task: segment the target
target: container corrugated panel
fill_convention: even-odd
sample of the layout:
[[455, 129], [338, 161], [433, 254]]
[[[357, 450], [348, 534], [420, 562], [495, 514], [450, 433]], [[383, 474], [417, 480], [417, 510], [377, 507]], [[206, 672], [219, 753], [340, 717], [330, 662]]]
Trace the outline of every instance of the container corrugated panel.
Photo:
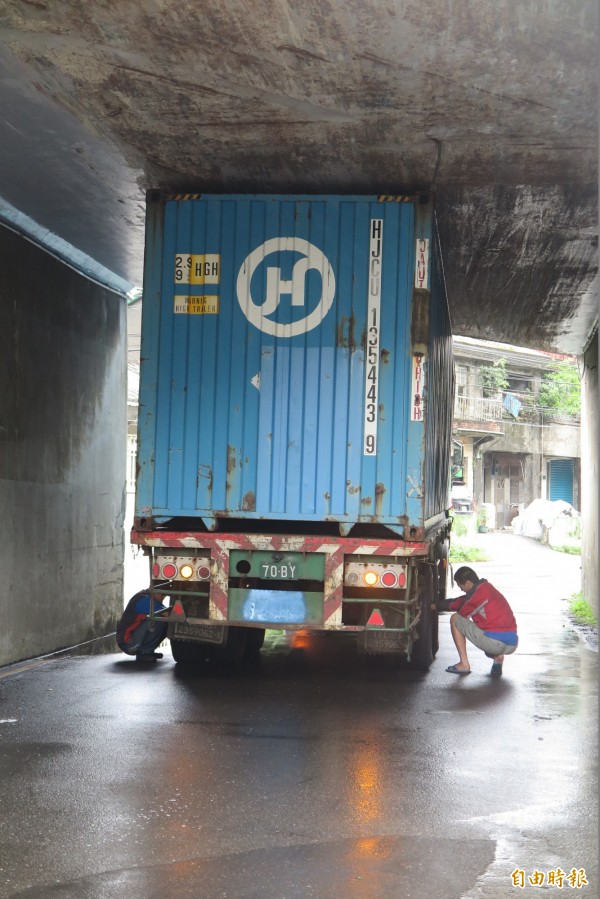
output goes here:
[[[425, 422], [411, 419], [414, 374], [411, 353], [411, 329], [418, 229], [432, 232], [431, 215], [410, 202], [379, 202], [377, 197], [305, 197], [204, 195], [196, 199], [158, 199], [148, 204], [143, 316], [136, 513], [160, 520], [199, 516], [211, 527], [222, 517], [309, 521], [374, 522], [395, 525], [424, 520]], [[448, 331], [444, 297], [430, 319], [442, 338]], [[435, 505], [444, 506], [439, 496], [428, 501], [427, 515]], [[437, 346], [437, 335], [429, 334], [429, 348]], [[429, 426], [434, 443], [438, 428]]]

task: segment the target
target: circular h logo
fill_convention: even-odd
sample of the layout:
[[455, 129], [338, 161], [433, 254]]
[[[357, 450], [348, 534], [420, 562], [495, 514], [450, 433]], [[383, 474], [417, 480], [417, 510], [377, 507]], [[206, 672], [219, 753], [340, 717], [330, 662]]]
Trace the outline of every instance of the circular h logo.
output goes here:
[[[329, 261], [319, 248], [301, 238], [275, 238], [266, 241], [247, 256], [239, 271], [237, 281], [237, 296], [242, 312], [255, 327], [271, 336], [289, 338], [308, 332], [318, 326], [331, 307], [335, 292], [335, 278]], [[291, 296], [291, 312], [298, 307], [307, 308], [307, 275], [312, 269], [320, 273], [321, 290], [317, 305], [303, 317], [284, 323], [269, 318], [278, 308], [284, 295]], [[302, 257], [295, 261], [291, 270], [291, 279], [283, 280], [281, 267], [267, 265], [265, 295], [257, 304], [252, 295], [252, 279], [255, 272], [270, 254], [286, 252], [291, 252]]]

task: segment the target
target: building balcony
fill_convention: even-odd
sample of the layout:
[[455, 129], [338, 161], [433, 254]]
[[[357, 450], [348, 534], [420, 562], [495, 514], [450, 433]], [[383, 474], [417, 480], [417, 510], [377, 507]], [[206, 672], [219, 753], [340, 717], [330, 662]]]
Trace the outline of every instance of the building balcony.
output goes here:
[[531, 395], [508, 392], [499, 397], [470, 397], [459, 395], [455, 396], [454, 411], [454, 419], [462, 430], [466, 424], [468, 430], [478, 429], [486, 431], [500, 429], [500, 423], [509, 421], [513, 423], [545, 425], [556, 424], [569, 425], [573, 427], [580, 427], [580, 414], [568, 414], [537, 405], [532, 400]]
[[454, 417], [457, 420], [475, 422], [496, 422], [501, 420], [503, 416], [503, 409], [501, 400], [482, 397], [477, 397], [455, 396]]

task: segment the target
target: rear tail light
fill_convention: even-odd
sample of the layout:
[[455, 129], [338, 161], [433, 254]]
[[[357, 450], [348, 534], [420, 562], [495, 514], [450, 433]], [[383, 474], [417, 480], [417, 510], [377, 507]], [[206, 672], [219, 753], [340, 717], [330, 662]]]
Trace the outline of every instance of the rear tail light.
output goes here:
[[407, 581], [407, 566], [393, 559], [385, 560], [366, 557], [349, 556], [345, 558], [344, 577], [344, 584], [349, 587], [359, 587], [371, 589], [405, 589]]
[[391, 588], [396, 586], [398, 582], [398, 577], [396, 573], [391, 570], [387, 570], [382, 574], [381, 579], [382, 586]]
[[198, 556], [190, 553], [174, 554], [164, 554], [160, 553], [155, 555], [152, 567], [152, 576], [154, 580], [162, 579], [166, 581], [210, 581], [210, 558], [203, 554]]
[[374, 587], [377, 583], [379, 579], [378, 573], [375, 570], [369, 569], [364, 572], [363, 577], [364, 584], [368, 587]]

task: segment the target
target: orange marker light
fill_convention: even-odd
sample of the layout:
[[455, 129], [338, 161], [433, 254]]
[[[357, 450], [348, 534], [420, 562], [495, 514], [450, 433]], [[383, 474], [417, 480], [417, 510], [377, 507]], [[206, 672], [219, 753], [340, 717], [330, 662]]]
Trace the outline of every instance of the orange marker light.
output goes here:
[[371, 570], [367, 570], [363, 576], [363, 580], [366, 586], [371, 587], [376, 585], [378, 581], [378, 576], [377, 572]]

